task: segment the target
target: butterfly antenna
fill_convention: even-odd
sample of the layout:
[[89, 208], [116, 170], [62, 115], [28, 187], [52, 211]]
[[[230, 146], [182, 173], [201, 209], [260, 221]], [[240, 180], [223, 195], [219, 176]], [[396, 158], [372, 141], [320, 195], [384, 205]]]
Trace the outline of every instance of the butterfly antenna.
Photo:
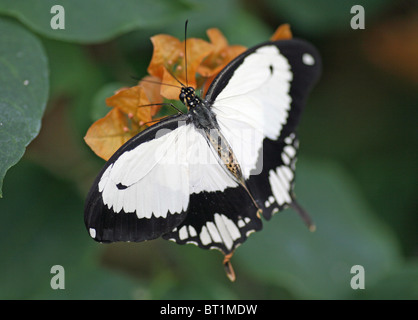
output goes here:
[[154, 103], [142, 105], [137, 106], [138, 108], [141, 107], [159, 106], [169, 106], [173, 108], [179, 113], [184, 114], [184, 112], [176, 107], [174, 104], [166, 102], [162, 102], [164, 103]]
[[185, 49], [184, 47], [185, 63], [186, 80], [186, 84], [188, 87], [188, 81], [187, 64], [187, 48], [186, 44], [187, 38], [187, 30], [188, 20], [186, 20], [185, 25], [185, 34], [184, 39], [185, 37], [184, 43]]
[[[166, 69], [169, 73], [181, 86], [182, 87], [186, 87], [180, 80], [176, 78], [172, 72], [170, 70]], [[167, 83], [166, 85], [168, 85]]]
[[133, 78], [137, 80], [146, 82], [151, 83], [162, 85], [174, 87], [179, 88], [181, 88], [181, 86], [173, 85], [174, 84], [169, 84], [157, 81], [149, 80], [145, 79], [141, 79]]

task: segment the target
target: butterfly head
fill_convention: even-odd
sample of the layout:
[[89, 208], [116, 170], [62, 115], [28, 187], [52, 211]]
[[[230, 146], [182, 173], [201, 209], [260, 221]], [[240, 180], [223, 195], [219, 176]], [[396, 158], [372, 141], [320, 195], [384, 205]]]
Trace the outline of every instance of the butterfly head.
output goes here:
[[181, 90], [179, 97], [180, 101], [190, 109], [191, 108], [193, 108], [199, 105], [201, 102], [200, 98], [196, 95], [195, 89], [192, 87], [182, 87]]

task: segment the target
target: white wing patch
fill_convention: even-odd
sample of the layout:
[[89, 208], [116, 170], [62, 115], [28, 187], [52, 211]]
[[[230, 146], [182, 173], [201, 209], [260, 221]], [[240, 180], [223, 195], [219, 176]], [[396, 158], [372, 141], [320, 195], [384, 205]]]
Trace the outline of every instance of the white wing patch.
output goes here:
[[294, 173], [298, 143], [295, 134], [292, 134], [285, 138], [284, 140], [287, 145], [285, 146], [281, 155], [283, 161], [283, 165], [278, 166], [275, 170], [271, 169], [269, 172], [269, 181], [274, 198], [270, 197], [269, 198], [265, 206], [268, 207], [273, 204], [275, 199], [279, 206], [284, 206], [292, 203], [291, 193], [292, 189], [292, 185], [294, 178]]
[[222, 191], [228, 187], [236, 187], [237, 183], [230, 178], [218, 162], [203, 136], [197, 131], [192, 124], [180, 126], [180, 127], [155, 139], [146, 142], [129, 151], [124, 152], [118, 159], [105, 170], [98, 185], [99, 190], [102, 194], [104, 204], [116, 213], [123, 211], [127, 213], [135, 212], [138, 218], [165, 217], [169, 214], [180, 213], [188, 208], [190, 194], [205, 191]]
[[266, 137], [272, 140], [277, 140], [287, 119], [292, 99], [289, 94], [290, 86], [293, 77], [288, 60], [282, 55], [276, 46], [272, 45], [259, 48], [244, 59], [242, 63], [236, 70], [226, 86], [217, 97], [212, 107], [215, 113], [222, 132], [230, 144], [241, 167], [245, 179], [249, 178], [251, 170], [261, 170], [261, 168], [256, 168], [258, 155], [264, 139]]
[[307, 65], [311, 66], [315, 64], [315, 60], [313, 56], [312, 55], [308, 53], [304, 53], [302, 57], [302, 60], [305, 65]]
[[289, 179], [285, 173], [285, 170], [290, 168], [285, 166], [281, 166], [273, 170], [269, 170], [269, 180], [272, 191], [274, 196], [276, 200], [279, 205], [283, 205], [287, 203], [291, 203], [292, 201], [289, 193], [291, 189], [291, 182], [293, 178]]
[[[199, 233], [197, 233], [194, 227], [190, 225], [184, 225], [178, 230], [175, 228], [172, 232], [178, 232], [178, 238], [183, 241], [197, 245], [200, 243], [204, 246], [213, 245], [209, 248], [218, 249], [220, 248], [215, 244], [224, 244], [227, 250], [231, 250], [234, 246], [234, 242], [242, 237], [240, 229], [245, 228], [251, 221], [251, 219], [247, 217], [239, 219], [236, 225], [234, 221], [223, 214], [215, 213], [214, 216], [214, 221], [207, 221], [201, 228]], [[248, 230], [246, 236], [247, 235], [256, 230]], [[173, 237], [171, 240], [176, 241]]]

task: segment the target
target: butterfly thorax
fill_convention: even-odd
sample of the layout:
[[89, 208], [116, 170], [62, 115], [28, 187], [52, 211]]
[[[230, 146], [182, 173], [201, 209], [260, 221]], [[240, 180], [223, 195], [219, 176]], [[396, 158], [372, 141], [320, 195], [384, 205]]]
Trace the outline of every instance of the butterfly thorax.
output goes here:
[[189, 109], [188, 116], [191, 122], [199, 129], [212, 129], [219, 128], [217, 123], [215, 114], [210, 110], [210, 106], [208, 102], [202, 99], [196, 95], [194, 88], [190, 87], [182, 87], [181, 92], [179, 96], [180, 101]]
[[202, 99], [196, 95], [195, 89], [192, 87], [182, 87], [181, 90], [179, 97], [180, 101], [190, 110], [199, 106], [203, 103]]
[[179, 96], [179, 99], [189, 108], [188, 116], [198, 130], [199, 128], [206, 139], [208, 143], [215, 151], [220, 161], [239, 184], [243, 184], [244, 182], [241, 168], [230, 145], [221, 132], [214, 113], [211, 109], [210, 103], [198, 97], [192, 87], [183, 87]]

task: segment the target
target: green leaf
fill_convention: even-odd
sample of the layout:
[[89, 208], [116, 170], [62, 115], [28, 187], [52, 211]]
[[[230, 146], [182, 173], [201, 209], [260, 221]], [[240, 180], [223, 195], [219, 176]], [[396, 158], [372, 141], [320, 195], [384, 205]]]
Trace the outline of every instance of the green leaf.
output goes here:
[[[182, 1], [150, 0], [121, 0], [116, 3], [109, 0], [91, 0], [87, 1], [79, 0], [59, 0], [27, 1], [0, 0], [0, 12], [15, 17], [29, 27], [47, 37], [67, 41], [83, 43], [95, 43], [104, 41], [137, 28], [153, 27], [173, 21], [186, 8]], [[51, 13], [51, 9], [55, 4], [64, 7], [64, 29], [51, 29], [51, 19], [59, 13]]]
[[42, 39], [45, 50], [48, 57], [48, 61], [50, 69], [50, 94], [51, 98], [57, 98], [77, 99], [80, 94], [84, 94], [84, 91], [89, 91], [96, 86], [101, 85], [103, 76], [100, 66], [97, 60], [93, 59], [90, 55], [88, 50], [84, 47], [79, 45], [58, 41]]
[[24, 153], [26, 146], [38, 135], [41, 125], [41, 120], [47, 103], [49, 83], [47, 60], [42, 46], [38, 39], [18, 24], [9, 20], [0, 18], [0, 117], [0, 196], [2, 196], [1, 188], [6, 171], [12, 166], [17, 163]]
[[[9, 196], [0, 202], [0, 211], [2, 215], [2, 222], [5, 227], [0, 234], [0, 251], [2, 255], [0, 266], [0, 299], [124, 299], [133, 298], [134, 290], [137, 286], [136, 281], [102, 268], [97, 260], [100, 253], [106, 246], [95, 243], [88, 235], [83, 222], [83, 199], [74, 191], [74, 187], [64, 182], [54, 178], [44, 170], [26, 161], [21, 161], [10, 173]], [[51, 267], [55, 265], [61, 265], [65, 272], [65, 289], [52, 290], [50, 283], [52, 276]]]
[[309, 162], [301, 157], [297, 173], [296, 191], [299, 200], [315, 221], [317, 229], [314, 233], [309, 232], [294, 210], [289, 209], [273, 217], [271, 221], [264, 223], [264, 230], [251, 236], [243, 246], [237, 250], [235, 264], [266, 283], [279, 285], [289, 290], [296, 298], [315, 299], [343, 299], [349, 297], [354, 292], [350, 285], [352, 265], [362, 265], [367, 275], [367, 286], [373, 285], [401, 262], [398, 244], [392, 233], [372, 213], [361, 196], [356, 192], [357, 188], [343, 170], [334, 164], [323, 161], [319, 163]]
[[[205, 0], [121, 0], [116, 2], [109, 0], [91, 0], [87, 1], [79, 0], [46, 0], [34, 2], [30, 0], [0, 0], [0, 13], [14, 17], [27, 26], [46, 37], [64, 41], [82, 43], [95, 43], [107, 41], [123, 34], [140, 29], [142, 34], [147, 33], [153, 28], [158, 28], [158, 32], [165, 32], [181, 38], [184, 33], [184, 22], [189, 18], [191, 34], [212, 27], [218, 27], [222, 24], [229, 21], [237, 9], [236, 1], [213, 0], [209, 1]], [[57, 13], [51, 13], [51, 8], [55, 5], [60, 5], [64, 8], [65, 16], [65, 29], [51, 29], [51, 20]], [[213, 14], [207, 14], [216, 11], [216, 26], [214, 23]]]
[[394, 270], [384, 277], [381, 280], [378, 284], [368, 287], [367, 284], [367, 272], [365, 277], [366, 281], [366, 286], [364, 290], [356, 290], [360, 291], [358, 297], [362, 299], [382, 300], [387, 299], [391, 300], [395, 299], [400, 300], [418, 300], [418, 260], [416, 259], [411, 261], [407, 261], [403, 266]]
[[225, 25], [221, 30], [224, 34], [228, 40], [229, 44], [233, 45], [236, 44], [244, 45], [248, 47], [251, 47], [260, 43], [268, 40], [273, 33], [274, 29], [269, 29], [263, 21], [259, 19], [255, 16], [251, 14], [240, 8], [237, 8], [225, 24]]
[[291, 1], [283, 0], [267, 0], [267, 4], [271, 11], [275, 13], [287, 22], [299, 32], [307, 34], [316, 35], [346, 31], [352, 31], [350, 24], [351, 19], [355, 15], [350, 12], [353, 5], [362, 5], [365, 11], [365, 19], [366, 27], [372, 23], [372, 18], [392, 4], [390, 0], [359, 0], [355, 2], [351, 1], [318, 0], [314, 1], [308, 0], [295, 0]]

